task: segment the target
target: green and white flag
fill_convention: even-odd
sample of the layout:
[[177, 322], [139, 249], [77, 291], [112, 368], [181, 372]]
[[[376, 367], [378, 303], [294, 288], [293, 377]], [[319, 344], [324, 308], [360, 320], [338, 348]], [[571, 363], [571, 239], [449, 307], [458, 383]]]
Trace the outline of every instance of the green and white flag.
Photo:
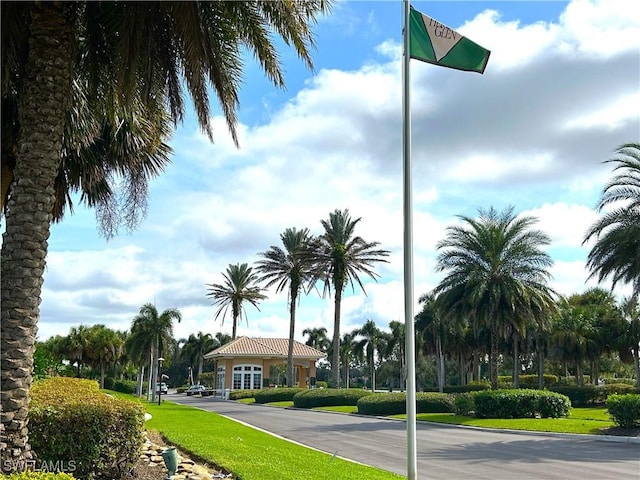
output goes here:
[[487, 64], [491, 52], [477, 44], [448, 27], [416, 10], [411, 7], [410, 14], [410, 58], [419, 60], [436, 65], [467, 71], [483, 73]]

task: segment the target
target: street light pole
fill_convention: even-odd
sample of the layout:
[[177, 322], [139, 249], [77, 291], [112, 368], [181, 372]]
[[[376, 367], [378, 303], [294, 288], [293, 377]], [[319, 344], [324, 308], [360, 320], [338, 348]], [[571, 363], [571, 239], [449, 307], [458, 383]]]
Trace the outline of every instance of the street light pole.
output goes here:
[[157, 380], [158, 396], [158, 405], [161, 405], [162, 383], [162, 363], [164, 360], [164, 358], [159, 356], [158, 361], [158, 376]]

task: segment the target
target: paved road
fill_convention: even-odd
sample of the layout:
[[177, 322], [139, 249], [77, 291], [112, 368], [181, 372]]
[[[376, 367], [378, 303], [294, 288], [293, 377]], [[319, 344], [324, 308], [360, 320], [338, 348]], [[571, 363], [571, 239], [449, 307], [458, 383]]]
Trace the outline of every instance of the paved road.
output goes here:
[[[527, 480], [640, 480], [640, 443], [609, 442], [577, 436], [490, 432], [484, 430], [432, 424], [417, 424], [417, 443], [418, 479]], [[167, 400], [216, 412], [308, 446], [363, 463], [401, 474], [406, 476], [406, 424], [400, 421], [305, 410], [287, 409], [225, 401], [208, 397], [200, 398], [181, 395], [168, 395]]]

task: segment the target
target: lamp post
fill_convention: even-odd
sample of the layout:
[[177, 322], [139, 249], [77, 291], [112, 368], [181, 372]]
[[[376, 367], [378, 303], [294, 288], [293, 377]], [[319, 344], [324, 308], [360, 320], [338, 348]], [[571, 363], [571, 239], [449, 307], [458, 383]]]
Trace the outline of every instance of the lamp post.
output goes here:
[[158, 361], [158, 374], [157, 378], [158, 398], [158, 405], [161, 405], [161, 401], [162, 387], [161, 388], [162, 380], [162, 364], [164, 360], [164, 358], [159, 356]]

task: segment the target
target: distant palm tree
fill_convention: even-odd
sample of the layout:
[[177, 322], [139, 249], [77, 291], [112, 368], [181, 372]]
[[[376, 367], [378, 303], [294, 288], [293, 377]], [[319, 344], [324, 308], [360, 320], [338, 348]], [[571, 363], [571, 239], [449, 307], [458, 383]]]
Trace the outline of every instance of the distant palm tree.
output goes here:
[[405, 353], [406, 342], [405, 327], [404, 323], [397, 321], [390, 321], [389, 326], [391, 333], [388, 339], [386, 357], [391, 357], [397, 360], [399, 367], [399, 385], [402, 392], [404, 388], [406, 376]]
[[328, 219], [320, 221], [325, 231], [315, 241], [311, 253], [315, 266], [313, 274], [313, 281], [320, 281], [324, 283], [323, 295], [328, 294], [333, 288], [334, 298], [334, 327], [332, 344], [333, 348], [332, 353], [330, 383], [332, 387], [337, 387], [340, 382], [340, 327], [342, 295], [346, 286], [350, 284], [354, 288], [356, 283], [366, 293], [359, 274], [365, 274], [375, 280], [379, 276], [374, 272], [373, 267], [376, 263], [385, 262], [389, 251], [379, 248], [379, 242], [368, 242], [355, 234], [355, 228], [362, 218], [352, 219], [347, 209], [331, 212]]
[[91, 326], [88, 333], [89, 351], [89, 359], [100, 371], [100, 388], [104, 388], [105, 373], [107, 365], [118, 360], [122, 353], [124, 346], [122, 335], [118, 332], [109, 328], [104, 325], [99, 324]]
[[636, 377], [636, 386], [640, 388], [640, 309], [636, 300], [630, 297], [622, 299], [621, 306], [621, 310], [626, 323], [626, 328], [618, 338], [616, 343], [618, 348], [621, 361], [628, 361], [633, 364], [634, 370]]
[[311, 237], [307, 228], [300, 230], [293, 228], [287, 228], [280, 236], [284, 249], [277, 246], [272, 246], [266, 251], [258, 254], [264, 258], [256, 262], [256, 271], [261, 275], [259, 281], [266, 282], [265, 289], [276, 284], [276, 292], [280, 292], [288, 287], [288, 295], [290, 319], [289, 328], [289, 339], [287, 361], [287, 387], [293, 387], [294, 373], [293, 356], [295, 328], [296, 307], [300, 293], [306, 284], [310, 283], [312, 265], [306, 252], [309, 247]]
[[190, 368], [197, 364], [197, 379], [202, 374], [204, 362], [204, 355], [209, 352], [220, 346], [219, 341], [209, 334], [204, 334], [199, 331], [197, 335], [191, 334], [185, 342], [180, 351], [180, 358], [188, 360]]
[[617, 148], [618, 156], [605, 162], [616, 164], [614, 171], [618, 173], [604, 187], [597, 209], [600, 213], [607, 207], [613, 207], [589, 228], [583, 244], [592, 239], [597, 240], [587, 257], [587, 266], [590, 271], [590, 278], [595, 277], [601, 282], [607, 278], [611, 279], [613, 289], [619, 283], [631, 283], [633, 297], [640, 298], [640, 143], [627, 143]]
[[302, 335], [310, 337], [306, 340], [305, 344], [314, 348], [318, 350], [326, 353], [330, 345], [330, 341], [327, 336], [327, 329], [323, 327], [315, 328], [307, 328], [303, 330]]
[[493, 389], [497, 389], [498, 341], [513, 324], [521, 328], [530, 323], [545, 325], [555, 308], [555, 292], [547, 285], [550, 275], [548, 269], [552, 264], [551, 257], [540, 248], [550, 243], [549, 237], [541, 231], [530, 229], [537, 219], [530, 217], [516, 218], [512, 207], [499, 212], [491, 208], [487, 211], [481, 210], [479, 219], [461, 216], [464, 225], [448, 227], [446, 238], [438, 243], [437, 270], [447, 272], [445, 277], [434, 290], [445, 316], [453, 312], [457, 315], [468, 317], [478, 327], [486, 326], [490, 331], [490, 376]]
[[244, 312], [246, 320], [246, 313], [243, 309], [243, 303], [247, 302], [251, 304], [259, 310], [258, 302], [268, 297], [261, 293], [263, 289], [256, 285], [258, 277], [246, 263], [240, 264], [239, 263], [234, 265], [230, 264], [227, 269], [226, 273], [223, 272], [224, 284], [207, 284], [210, 290], [207, 296], [213, 299], [213, 304], [218, 306], [215, 317], [216, 321], [221, 315], [223, 323], [229, 308], [231, 308], [231, 312], [233, 324], [232, 329], [232, 339], [236, 339], [237, 324]]
[[341, 341], [341, 350], [340, 354], [344, 368], [344, 379], [343, 388], [349, 388], [350, 382], [350, 367], [353, 360], [357, 360], [362, 357], [361, 352], [357, 351], [357, 343], [356, 339], [357, 335], [357, 330], [352, 332], [343, 334]]
[[376, 384], [376, 378], [375, 374], [376, 368], [376, 355], [380, 361], [386, 350], [388, 336], [376, 326], [374, 321], [369, 320], [360, 328], [353, 331], [361, 339], [356, 342], [355, 352], [363, 352], [369, 367], [370, 379], [370, 389], [375, 392]]
[[415, 326], [416, 332], [420, 341], [418, 343], [422, 345], [425, 353], [433, 353], [436, 360], [436, 368], [439, 391], [443, 392], [445, 381], [445, 353], [444, 346], [447, 336], [447, 329], [436, 306], [436, 296], [432, 293], [420, 295], [419, 302], [422, 306], [421, 310], [415, 317]]
[[77, 327], [72, 327], [64, 343], [64, 348], [67, 358], [71, 364], [76, 364], [76, 377], [82, 377], [82, 366], [88, 361], [89, 351], [89, 327], [81, 324]]
[[160, 315], [155, 305], [148, 303], [140, 307], [139, 314], [132, 320], [131, 333], [131, 342], [134, 346], [133, 349], [139, 351], [145, 348], [149, 359], [149, 381], [148, 386], [152, 402], [155, 398], [155, 394], [158, 371], [158, 360], [167, 349], [168, 345], [173, 339], [173, 321], [181, 322], [182, 317], [181, 313], [178, 309], [172, 308], [166, 309]]

